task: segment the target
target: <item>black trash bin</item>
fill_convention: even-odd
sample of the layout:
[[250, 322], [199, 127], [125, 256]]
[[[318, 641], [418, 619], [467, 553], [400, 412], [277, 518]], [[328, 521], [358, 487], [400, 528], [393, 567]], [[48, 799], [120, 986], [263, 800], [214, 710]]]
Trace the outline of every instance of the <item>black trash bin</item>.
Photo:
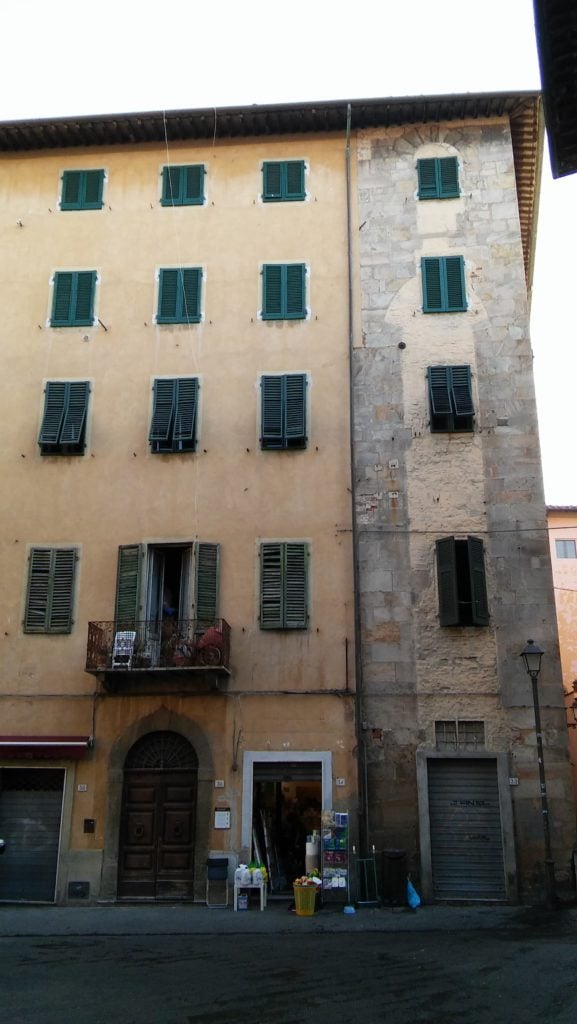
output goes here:
[[405, 905], [406, 901], [407, 857], [407, 851], [400, 849], [384, 849], [382, 855], [382, 901], [384, 905]]

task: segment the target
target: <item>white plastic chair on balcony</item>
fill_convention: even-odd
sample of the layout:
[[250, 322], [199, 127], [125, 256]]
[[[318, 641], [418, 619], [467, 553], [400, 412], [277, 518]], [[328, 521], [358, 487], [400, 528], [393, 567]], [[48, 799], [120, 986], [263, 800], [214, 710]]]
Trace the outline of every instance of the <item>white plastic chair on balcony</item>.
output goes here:
[[136, 636], [136, 630], [116, 631], [114, 642], [112, 656], [112, 668], [124, 668], [131, 669]]

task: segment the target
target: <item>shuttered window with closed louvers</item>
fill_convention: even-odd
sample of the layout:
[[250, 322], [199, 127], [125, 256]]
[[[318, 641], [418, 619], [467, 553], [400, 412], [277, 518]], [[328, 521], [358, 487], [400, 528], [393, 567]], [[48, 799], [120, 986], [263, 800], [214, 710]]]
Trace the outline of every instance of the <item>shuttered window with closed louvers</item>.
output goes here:
[[60, 207], [62, 211], [85, 210], [101, 210], [103, 202], [104, 169], [86, 170], [64, 171], [62, 178], [62, 191]]
[[306, 629], [308, 624], [308, 545], [304, 542], [268, 542], [262, 544], [260, 549], [261, 569], [260, 625], [262, 629]]
[[467, 307], [465, 290], [464, 261], [462, 256], [450, 256], [446, 257], [423, 257], [421, 261], [423, 297], [423, 312], [428, 313], [436, 313], [466, 311]]
[[51, 326], [55, 327], [90, 326], [94, 323], [94, 298], [96, 282], [96, 271], [75, 271], [71, 272], [56, 272], [54, 276], [54, 284]]
[[263, 164], [263, 202], [272, 202], [301, 201], [305, 199], [305, 164], [303, 160], [297, 161], [281, 161], [267, 162]]
[[161, 269], [159, 276], [159, 293], [157, 319], [158, 324], [187, 324], [200, 322], [201, 316], [201, 298], [202, 268], [187, 268]]
[[263, 266], [263, 299], [262, 318], [266, 320], [287, 319], [306, 319], [306, 291], [305, 287], [306, 273], [306, 268], [304, 264], [268, 264]]
[[204, 188], [205, 168], [203, 164], [189, 165], [167, 166], [163, 167], [161, 205], [166, 206], [203, 205], [205, 199]]
[[28, 633], [71, 633], [76, 559], [77, 554], [75, 548], [33, 548], [30, 553], [28, 582], [24, 622], [24, 631]]
[[307, 380], [305, 374], [288, 374], [273, 376], [263, 376], [261, 380], [261, 448], [271, 450], [305, 449], [307, 443], [306, 426], [306, 392]]
[[418, 195], [420, 200], [433, 199], [442, 199], [455, 198], [459, 196], [458, 164], [456, 156], [445, 158], [425, 158], [417, 161], [418, 181]]

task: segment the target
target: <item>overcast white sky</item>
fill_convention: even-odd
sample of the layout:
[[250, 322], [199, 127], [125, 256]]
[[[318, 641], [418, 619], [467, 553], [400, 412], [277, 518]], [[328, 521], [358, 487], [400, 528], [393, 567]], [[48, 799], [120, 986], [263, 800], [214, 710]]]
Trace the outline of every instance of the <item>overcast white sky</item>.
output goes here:
[[[403, 0], [357, 0], [353, 5], [327, 0], [309, 0], [301, 5], [260, 3], [253, 0], [174, 0], [162, 4], [122, 0], [100, 0], [94, 5], [75, 0], [18, 0], [2, 10], [2, 57], [0, 63], [0, 120], [85, 114], [324, 99], [534, 89], [540, 86], [531, 0]], [[574, 255], [577, 220], [577, 174], [553, 183], [546, 151], [541, 199], [532, 318], [532, 333], [547, 502], [551, 504], [577, 504], [577, 479], [573, 449], [577, 348], [573, 326]]]

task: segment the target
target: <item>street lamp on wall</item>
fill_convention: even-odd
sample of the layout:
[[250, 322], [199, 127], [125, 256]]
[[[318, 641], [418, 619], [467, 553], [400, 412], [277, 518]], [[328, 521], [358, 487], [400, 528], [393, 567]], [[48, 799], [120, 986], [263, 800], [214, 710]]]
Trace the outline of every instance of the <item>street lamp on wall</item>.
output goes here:
[[538, 678], [541, 668], [541, 661], [545, 652], [530, 639], [521, 653], [527, 672], [531, 679], [535, 721], [540, 788], [542, 817], [545, 853], [545, 893], [546, 905], [552, 909], [556, 904], [554, 860], [552, 856], [548, 802], [543, 753], [543, 747], [538, 688]]

